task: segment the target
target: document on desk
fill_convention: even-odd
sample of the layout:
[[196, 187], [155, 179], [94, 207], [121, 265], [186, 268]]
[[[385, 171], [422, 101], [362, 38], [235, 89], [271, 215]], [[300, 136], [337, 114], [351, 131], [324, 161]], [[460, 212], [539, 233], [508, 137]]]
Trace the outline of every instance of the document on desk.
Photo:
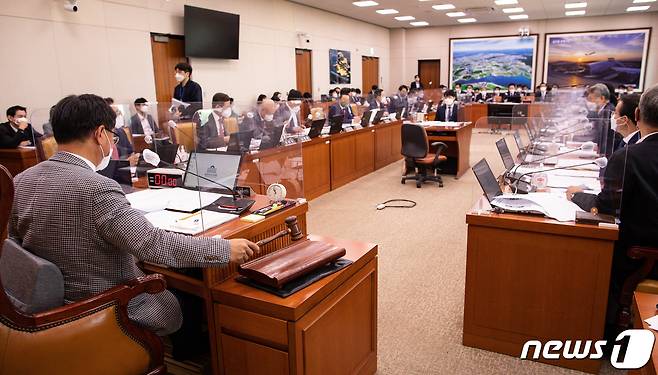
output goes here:
[[549, 174], [547, 181], [547, 186], [553, 188], [566, 188], [572, 186], [580, 186], [587, 190], [600, 190], [600, 183], [598, 179], [581, 177], [569, 176], [564, 176]]
[[226, 196], [218, 193], [203, 192], [176, 187], [168, 189], [149, 189], [125, 195], [132, 207], [138, 210], [146, 212], [153, 212], [167, 209], [179, 211], [190, 212], [203, 208], [211, 204], [221, 197]]
[[567, 200], [565, 196], [560, 196], [548, 193], [530, 193], [528, 194], [506, 194], [496, 197], [492, 200], [491, 204], [509, 211], [516, 212], [535, 212], [542, 213], [546, 216], [562, 222], [575, 221], [576, 211], [583, 211], [575, 204]]
[[198, 211], [197, 213], [191, 214], [180, 212], [176, 212], [165, 210], [153, 212], [144, 215], [154, 227], [165, 230], [184, 234], [195, 235], [218, 226], [239, 217], [238, 215], [205, 210]]

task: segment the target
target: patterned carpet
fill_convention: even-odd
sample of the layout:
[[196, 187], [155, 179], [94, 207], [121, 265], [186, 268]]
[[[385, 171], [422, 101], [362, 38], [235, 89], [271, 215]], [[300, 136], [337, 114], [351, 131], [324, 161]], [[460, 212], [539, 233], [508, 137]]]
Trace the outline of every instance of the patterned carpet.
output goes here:
[[[379, 243], [378, 346], [378, 374], [575, 374], [579, 372], [527, 361], [495, 353], [461, 346], [466, 250], [466, 234], [465, 214], [481, 194], [480, 187], [470, 171], [457, 181], [451, 176], [444, 176], [445, 187], [441, 189], [435, 183], [428, 183], [418, 190], [412, 182], [400, 185], [401, 162], [391, 165], [310, 202], [308, 220], [310, 233]], [[494, 143], [501, 135], [474, 134], [471, 147], [471, 165], [485, 156], [496, 174], [504, 169]], [[379, 212], [374, 208], [377, 204], [393, 198], [412, 199], [419, 204], [413, 209], [389, 208]], [[602, 367], [601, 374], [618, 374], [606, 360]], [[507, 143], [514, 144], [510, 136]]]

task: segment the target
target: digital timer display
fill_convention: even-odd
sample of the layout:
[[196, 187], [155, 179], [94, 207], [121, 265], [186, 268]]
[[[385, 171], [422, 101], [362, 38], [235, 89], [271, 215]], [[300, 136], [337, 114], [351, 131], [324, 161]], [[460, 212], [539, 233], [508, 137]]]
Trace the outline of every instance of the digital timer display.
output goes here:
[[173, 187], [182, 186], [182, 177], [179, 175], [175, 175], [163, 173], [150, 173], [148, 176], [148, 183], [150, 187]]

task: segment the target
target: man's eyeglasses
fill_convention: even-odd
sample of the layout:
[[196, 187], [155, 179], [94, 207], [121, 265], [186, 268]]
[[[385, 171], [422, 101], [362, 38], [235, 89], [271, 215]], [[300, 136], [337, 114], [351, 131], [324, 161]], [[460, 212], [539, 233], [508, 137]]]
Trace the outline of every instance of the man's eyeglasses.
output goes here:
[[112, 140], [115, 145], [118, 144], [118, 143], [120, 139], [118, 133], [112, 130], [109, 130], [109, 131], [112, 135]]

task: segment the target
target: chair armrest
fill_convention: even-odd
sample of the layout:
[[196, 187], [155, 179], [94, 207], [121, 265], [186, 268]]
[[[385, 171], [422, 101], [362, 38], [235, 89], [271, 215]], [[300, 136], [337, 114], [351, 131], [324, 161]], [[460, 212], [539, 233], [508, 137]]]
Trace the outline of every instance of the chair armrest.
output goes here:
[[644, 247], [636, 246], [632, 246], [627, 252], [628, 256], [633, 259], [642, 259], [644, 258], [649, 259], [658, 260], [658, 248]]
[[56, 322], [86, 313], [98, 307], [117, 300], [119, 307], [126, 307], [131, 299], [140, 294], [145, 293], [153, 294], [161, 292], [166, 288], [166, 282], [164, 276], [157, 274], [152, 274], [132, 280], [124, 284], [117, 286], [102, 293], [74, 303], [33, 315], [33, 325], [42, 325]]
[[437, 163], [440, 155], [441, 155], [442, 152], [448, 148], [448, 146], [443, 142], [437, 141], [439, 142], [433, 142], [431, 143], [431, 147], [437, 147], [437, 152], [436, 150], [435, 156], [434, 163]]

